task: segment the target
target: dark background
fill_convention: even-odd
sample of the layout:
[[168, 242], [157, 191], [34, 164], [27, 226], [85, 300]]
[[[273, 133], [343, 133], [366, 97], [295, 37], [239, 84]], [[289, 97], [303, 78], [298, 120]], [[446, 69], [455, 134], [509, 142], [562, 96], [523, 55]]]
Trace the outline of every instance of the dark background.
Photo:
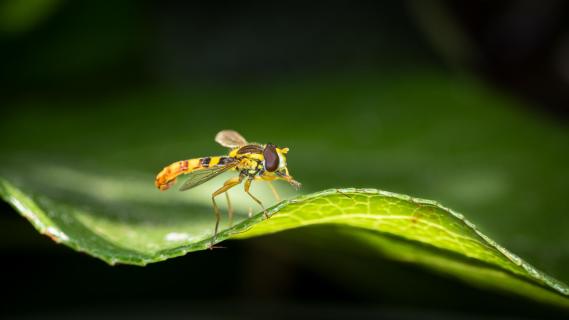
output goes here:
[[[389, 70], [393, 71], [435, 68], [453, 74], [467, 74], [480, 79], [490, 87], [525, 102], [523, 107], [564, 127], [567, 122], [569, 94], [569, 3], [562, 1], [495, 1], [456, 2], [448, 1], [324, 2], [293, 4], [254, 2], [230, 3], [123, 1], [119, 2], [71, 1], [6, 1], [0, 5], [0, 73], [1, 111], [4, 116], [16, 114], [22, 110], [5, 107], [26, 99], [80, 99], [96, 101], [150, 87], [223, 86], [281, 83], [315, 75], [321, 77], [345, 73]], [[561, 316], [560, 311], [501, 294], [472, 288], [441, 275], [427, 273], [418, 267], [379, 259], [374, 262], [387, 268], [382, 280], [386, 289], [369, 292], [329, 277], [306, 265], [300, 257], [311, 253], [301, 244], [279, 235], [227, 244], [230, 249], [195, 253], [143, 268], [126, 266], [110, 267], [95, 259], [54, 244], [41, 236], [9, 206], [1, 203], [0, 225], [18, 230], [19, 237], [1, 237], [0, 254], [2, 258], [2, 313], [8, 315], [67, 317], [75, 315], [130, 317], [184, 316], [242, 318], [253, 316], [288, 318], [293, 316], [316, 318], [324, 317], [451, 318], [472, 316], [519, 316], [524, 317]], [[395, 289], [402, 284], [390, 278], [407, 279], [407, 285], [415, 288], [415, 294]], [[60, 109], [96, 109], [97, 103], [73, 106], [63, 104]], [[269, 243], [280, 250], [268, 250]]]
[[448, 1], [360, 2], [355, 3], [339, 1], [298, 5], [270, 4], [255, 2], [236, 4], [198, 4], [167, 1], [159, 4], [149, 1], [123, 1], [111, 4], [83, 1], [75, 2], [50, 0], [21, 9], [6, 0], [2, 28], [1, 58], [4, 98], [16, 98], [31, 91], [65, 94], [90, 94], [99, 96], [143, 84], [161, 84], [165, 83], [259, 81], [274, 80], [293, 75], [359, 69], [377, 69], [387, 65], [406, 68], [428, 64], [456, 70], [472, 72], [505, 90], [528, 99], [545, 112], [565, 115], [568, 100], [566, 92], [569, 80], [568, 51], [568, 5], [563, 1], [549, 1], [537, 4], [532, 1], [504, 1], [498, 4], [488, 1], [465, 4]]

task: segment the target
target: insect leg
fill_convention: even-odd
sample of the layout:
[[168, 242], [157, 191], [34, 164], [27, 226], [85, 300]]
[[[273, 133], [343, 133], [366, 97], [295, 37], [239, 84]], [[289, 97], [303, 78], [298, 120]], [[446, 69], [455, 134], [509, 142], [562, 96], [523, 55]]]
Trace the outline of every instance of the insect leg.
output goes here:
[[210, 248], [212, 248], [218, 232], [218, 230], [220, 219], [220, 211], [216, 203], [215, 198], [217, 196], [223, 193], [242, 182], [242, 178], [240, 175], [239, 177], [235, 177], [230, 179], [226, 181], [222, 187], [215, 191], [212, 195], [212, 202], [213, 204], [216, 221], [214, 232], [210, 246]]
[[272, 181], [266, 180], [266, 182], [274, 196], [277, 202], [280, 202], [281, 198], [279, 194], [274, 186], [271, 182]]
[[229, 225], [232, 226], [233, 224], [233, 213], [234, 213], [232, 205], [230, 199], [229, 194], [227, 191], [225, 192], [228, 209], [228, 215]]
[[249, 188], [250, 190], [251, 183], [253, 180], [254, 179], [250, 178], [245, 181], [244, 189], [247, 194], [256, 202], [261, 206], [264, 212], [265, 217], [268, 218], [269, 218], [268, 212], [267, 211], [264, 206], [260, 200], [250, 193]]

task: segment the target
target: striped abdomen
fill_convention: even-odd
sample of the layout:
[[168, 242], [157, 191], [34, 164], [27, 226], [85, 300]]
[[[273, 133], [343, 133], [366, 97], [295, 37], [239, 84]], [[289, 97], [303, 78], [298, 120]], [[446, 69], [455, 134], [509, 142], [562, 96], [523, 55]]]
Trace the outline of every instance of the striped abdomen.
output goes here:
[[211, 157], [197, 158], [175, 162], [166, 167], [156, 176], [155, 183], [156, 187], [162, 191], [169, 189], [176, 181], [177, 176], [190, 173], [197, 170], [200, 170], [216, 166], [222, 166], [234, 160], [232, 158], [224, 156]]

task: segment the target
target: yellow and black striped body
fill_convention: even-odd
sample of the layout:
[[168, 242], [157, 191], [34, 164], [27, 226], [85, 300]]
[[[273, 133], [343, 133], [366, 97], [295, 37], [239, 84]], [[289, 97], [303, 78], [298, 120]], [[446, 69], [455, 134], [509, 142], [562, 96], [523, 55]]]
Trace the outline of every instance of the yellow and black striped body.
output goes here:
[[[265, 159], [263, 152], [265, 145], [255, 144], [249, 144], [241, 147], [233, 148], [227, 156], [217, 156], [189, 159], [175, 162], [163, 169], [157, 176], [155, 182], [156, 187], [163, 191], [168, 189], [175, 183], [178, 176], [184, 174], [188, 174], [199, 170], [210, 169], [216, 167], [223, 167], [231, 165], [233, 170], [238, 171], [240, 175], [248, 177], [252, 179], [273, 180], [283, 178], [284, 173], [284, 180], [287, 180], [288, 172], [285, 165], [281, 168], [282, 174], [279, 176], [264, 169]], [[286, 159], [285, 155], [289, 148], [277, 149], [278, 155], [284, 163]]]
[[227, 156], [213, 156], [211, 157], [195, 158], [193, 159], [183, 160], [175, 162], [165, 167], [157, 176], [155, 182], [156, 187], [162, 191], [169, 189], [176, 181], [176, 179], [179, 175], [186, 174], [199, 170], [215, 167], [222, 167], [235, 160]]

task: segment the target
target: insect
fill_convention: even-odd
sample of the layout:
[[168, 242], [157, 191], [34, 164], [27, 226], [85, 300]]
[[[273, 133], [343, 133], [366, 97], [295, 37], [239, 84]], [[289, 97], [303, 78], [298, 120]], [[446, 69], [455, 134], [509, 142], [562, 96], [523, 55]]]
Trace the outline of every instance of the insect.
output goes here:
[[286, 161], [286, 156], [289, 150], [287, 147], [282, 148], [270, 143], [264, 145], [256, 143], [250, 143], [237, 132], [232, 130], [223, 130], [216, 135], [215, 141], [221, 145], [231, 149], [227, 156], [217, 156], [197, 158], [175, 162], [166, 167], [156, 176], [155, 185], [159, 190], [164, 191], [168, 189], [175, 183], [178, 176], [184, 174], [188, 175], [188, 178], [179, 190], [184, 191], [196, 187], [225, 172], [230, 170], [238, 172], [238, 176], [229, 179], [218, 189], [212, 193], [212, 202], [216, 221], [212, 241], [210, 248], [212, 247], [217, 235], [221, 216], [215, 198], [225, 192], [228, 205], [228, 214], [231, 225], [233, 211], [227, 191], [245, 181], [244, 190], [263, 210], [265, 217], [269, 218], [268, 212], [261, 201], [250, 192], [251, 183], [255, 180], [267, 181], [278, 201], [278, 194], [270, 182], [274, 180], [284, 180], [297, 189], [302, 185], [289, 174]]

